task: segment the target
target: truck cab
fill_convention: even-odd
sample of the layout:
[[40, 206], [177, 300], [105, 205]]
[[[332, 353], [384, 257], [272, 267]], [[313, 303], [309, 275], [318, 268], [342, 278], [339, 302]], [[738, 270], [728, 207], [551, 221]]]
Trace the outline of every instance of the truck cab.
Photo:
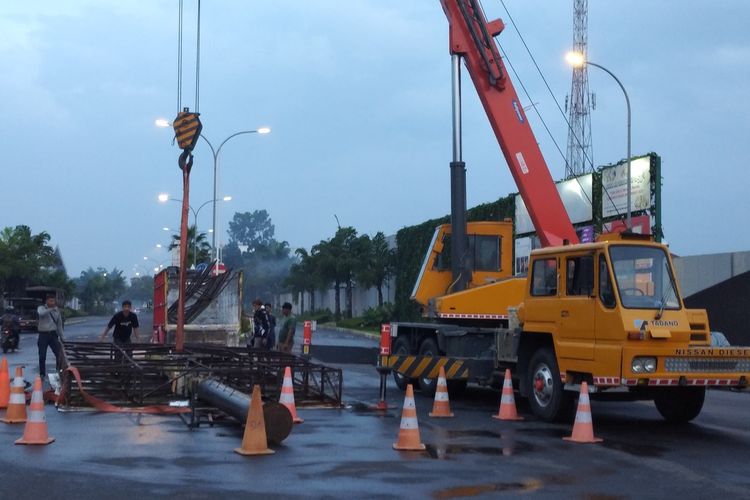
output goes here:
[[703, 310], [690, 310], [684, 306], [674, 273], [669, 248], [640, 235], [607, 235], [595, 243], [547, 248], [532, 252], [525, 300], [518, 312], [521, 332], [518, 353], [518, 370], [522, 391], [528, 396], [535, 413], [551, 419], [571, 408], [573, 392], [564, 393], [565, 389], [576, 390], [584, 380], [598, 393], [614, 389], [625, 389], [632, 398], [654, 399], [660, 412], [670, 420], [689, 420], [698, 414], [702, 405], [706, 386], [719, 385], [744, 386], [750, 373], [750, 348], [711, 348], [707, 313]]

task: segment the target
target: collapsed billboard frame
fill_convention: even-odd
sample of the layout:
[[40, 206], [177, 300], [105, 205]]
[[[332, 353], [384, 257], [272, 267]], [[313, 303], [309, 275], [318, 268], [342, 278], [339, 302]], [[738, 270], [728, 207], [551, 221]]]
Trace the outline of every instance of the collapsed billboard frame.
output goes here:
[[184, 351], [176, 352], [173, 347], [153, 344], [134, 344], [126, 347], [110, 344], [86, 342], [67, 342], [63, 345], [67, 366], [75, 368], [80, 377], [80, 388], [71, 370], [64, 370], [62, 380], [62, 393], [57, 405], [65, 410], [78, 409], [91, 406], [86, 395], [124, 409], [154, 405], [169, 405], [172, 401], [190, 399], [195, 382], [211, 377], [241, 392], [251, 394], [253, 385], [260, 385], [264, 399], [278, 399], [283, 381], [283, 370], [288, 366], [292, 370], [295, 396], [298, 406], [319, 406], [340, 407], [342, 403], [343, 370], [314, 363], [297, 356], [273, 351], [255, 350], [200, 344], [186, 344]]

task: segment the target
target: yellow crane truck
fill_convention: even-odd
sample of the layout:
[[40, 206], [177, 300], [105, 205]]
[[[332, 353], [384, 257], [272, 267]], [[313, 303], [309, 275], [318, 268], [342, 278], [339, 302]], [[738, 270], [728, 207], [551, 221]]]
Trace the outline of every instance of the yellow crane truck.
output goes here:
[[[668, 248], [649, 237], [628, 232], [600, 235], [594, 243], [580, 244], [493, 40], [503, 29], [502, 20], [487, 22], [478, 0], [441, 0], [450, 25], [450, 48], [453, 64], [453, 159], [451, 165], [451, 223], [437, 227], [411, 296], [431, 323], [391, 323], [391, 354], [386, 361], [399, 387], [415, 381], [424, 392], [434, 392], [439, 368], [444, 367], [450, 385], [461, 387], [469, 382], [498, 386], [505, 368], [510, 368], [536, 416], [548, 421], [567, 417], [572, 413], [575, 395], [585, 380], [594, 398], [653, 400], [663, 418], [682, 423], [696, 417], [702, 409], [706, 387], [746, 388], [750, 372], [750, 347], [712, 347], [707, 311], [687, 309], [683, 303]], [[464, 61], [544, 248], [532, 251], [527, 276], [513, 276], [513, 229], [511, 221], [466, 223], [465, 165], [461, 159], [460, 78], [460, 61]]]

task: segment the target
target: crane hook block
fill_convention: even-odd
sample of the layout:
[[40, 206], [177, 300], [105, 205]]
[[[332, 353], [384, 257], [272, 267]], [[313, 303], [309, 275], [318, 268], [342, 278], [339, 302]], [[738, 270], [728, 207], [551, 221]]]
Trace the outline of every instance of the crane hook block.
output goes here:
[[184, 108], [182, 112], [179, 112], [177, 116], [173, 122], [173, 126], [178, 144], [179, 148], [185, 151], [192, 151], [197, 143], [202, 130], [202, 124], [199, 118], [199, 113], [190, 112], [188, 108]]

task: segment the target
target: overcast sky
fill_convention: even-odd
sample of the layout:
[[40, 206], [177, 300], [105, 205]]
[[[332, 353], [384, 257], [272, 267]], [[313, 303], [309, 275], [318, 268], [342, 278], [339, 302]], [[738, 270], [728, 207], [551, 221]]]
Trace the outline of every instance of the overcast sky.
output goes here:
[[[272, 2], [216, 0], [203, 3], [200, 106], [205, 135], [214, 143], [239, 130], [271, 126], [270, 136], [244, 135], [229, 142], [223, 151], [219, 193], [234, 198], [221, 206], [223, 240], [228, 219], [234, 211], [269, 210], [279, 238], [306, 247], [334, 233], [336, 220], [367, 233], [395, 230], [449, 212], [450, 110], [450, 60], [447, 50], [447, 23], [438, 0], [277, 0]], [[169, 130], [154, 128], [154, 119], [176, 115], [177, 1], [44, 0], [0, 2], [0, 153], [2, 160], [0, 226], [30, 225], [35, 232], [47, 230], [60, 247], [71, 276], [90, 266], [119, 267], [131, 275], [145, 255], [159, 262], [168, 256], [154, 245], [169, 242], [162, 228], [178, 226], [179, 204], [158, 204], [158, 192], [180, 197], [181, 181]], [[664, 231], [674, 253], [689, 254], [750, 249], [747, 143], [750, 106], [746, 88], [750, 79], [750, 3], [743, 1], [648, 0], [621, 2], [590, 0], [589, 58], [607, 67], [620, 77], [632, 97], [634, 154], [656, 151], [663, 159]], [[572, 0], [504, 0], [561, 103], [569, 91], [571, 72], [562, 58], [572, 41]], [[464, 155], [468, 170], [468, 201], [471, 206], [517, 190], [467, 76], [464, 94]], [[595, 164], [616, 162], [625, 156], [625, 107], [621, 92], [607, 75], [592, 67], [589, 80], [598, 105], [592, 116]], [[560, 145], [566, 144], [566, 125], [510, 26], [499, 38]], [[186, 0], [183, 105], [194, 107], [195, 1]], [[194, 207], [212, 198], [212, 161], [202, 142], [196, 151], [191, 198]], [[529, 116], [555, 179], [564, 176], [564, 163], [537, 119]], [[499, 0], [484, 0], [489, 17], [506, 17]], [[212, 227], [209, 205], [199, 213], [199, 229]]]

